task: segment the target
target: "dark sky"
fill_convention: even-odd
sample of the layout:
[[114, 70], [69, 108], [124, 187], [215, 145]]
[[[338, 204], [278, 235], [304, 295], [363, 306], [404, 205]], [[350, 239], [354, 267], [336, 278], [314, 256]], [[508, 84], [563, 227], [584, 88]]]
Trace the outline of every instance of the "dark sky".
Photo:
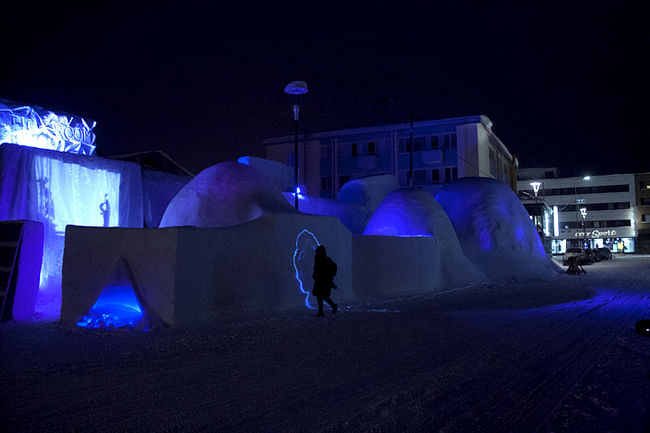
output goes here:
[[161, 148], [193, 172], [242, 155], [262, 156], [261, 142], [265, 137], [292, 134], [291, 101], [282, 88], [292, 80], [306, 80], [310, 90], [302, 102], [301, 127], [307, 132], [372, 124], [376, 100], [393, 99], [396, 117], [406, 119], [410, 111], [420, 120], [485, 113], [494, 123], [493, 130], [520, 159], [520, 167], [558, 166], [562, 175], [607, 174], [650, 171], [650, 144], [647, 134], [650, 70], [646, 64], [650, 49], [647, 2], [601, 2], [579, 1], [540, 6], [483, 6], [481, 2], [447, 2], [448, 6], [430, 7], [411, 2], [371, 2], [341, 9], [330, 2], [303, 2], [284, 8], [261, 7], [173, 9], [36, 9], [5, 19], [1, 30], [3, 59], [0, 71], [0, 97], [95, 118], [98, 154], [105, 155]]

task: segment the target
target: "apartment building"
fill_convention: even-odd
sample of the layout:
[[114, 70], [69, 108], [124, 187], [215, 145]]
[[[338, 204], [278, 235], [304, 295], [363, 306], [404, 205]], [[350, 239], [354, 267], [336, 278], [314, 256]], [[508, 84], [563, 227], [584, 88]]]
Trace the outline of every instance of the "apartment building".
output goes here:
[[[516, 189], [517, 160], [492, 130], [492, 122], [486, 115], [409, 122], [302, 134], [298, 138], [298, 156], [299, 186], [309, 195], [335, 199], [339, 190], [349, 180], [375, 175], [391, 174], [397, 177], [401, 186], [417, 185], [435, 194], [443, 184], [457, 178], [478, 176], [498, 179]], [[266, 158], [294, 167], [294, 134], [263, 140]]]

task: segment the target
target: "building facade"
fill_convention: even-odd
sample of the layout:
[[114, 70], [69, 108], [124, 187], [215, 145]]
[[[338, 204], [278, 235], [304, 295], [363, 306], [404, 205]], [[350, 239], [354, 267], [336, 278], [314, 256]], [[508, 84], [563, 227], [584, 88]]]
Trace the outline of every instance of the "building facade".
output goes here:
[[[528, 177], [529, 170], [521, 170], [517, 184], [519, 196], [531, 215], [531, 218], [549, 245], [549, 250], [554, 254], [562, 254], [568, 247], [579, 246], [592, 248], [601, 247], [608, 247], [614, 252], [636, 252], [639, 225], [637, 215], [637, 196], [635, 174], [628, 174], [564, 178]], [[648, 189], [648, 217], [650, 229], [650, 189]], [[536, 174], [546, 173], [551, 174], [552, 170], [544, 170]], [[537, 194], [533, 186], [536, 182], [538, 187]]]
[[[457, 178], [478, 176], [495, 178], [516, 189], [517, 160], [494, 133], [490, 119], [483, 115], [337, 130], [299, 135], [298, 157], [299, 185], [309, 195], [335, 199], [339, 190], [349, 180], [375, 175], [390, 174], [398, 177], [401, 186], [411, 186], [411, 167], [413, 172], [412, 183], [436, 193], [441, 185]], [[294, 135], [270, 138], [263, 141], [266, 158], [294, 167]]]

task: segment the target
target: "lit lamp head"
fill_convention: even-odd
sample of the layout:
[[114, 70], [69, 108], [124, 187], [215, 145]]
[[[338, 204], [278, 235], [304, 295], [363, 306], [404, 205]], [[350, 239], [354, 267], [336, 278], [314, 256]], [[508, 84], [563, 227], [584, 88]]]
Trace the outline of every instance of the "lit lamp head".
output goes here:
[[294, 116], [294, 120], [298, 122], [299, 114], [299, 100], [301, 96], [308, 93], [308, 87], [306, 81], [293, 81], [285, 86], [284, 91], [286, 94], [291, 95], [296, 99], [293, 106]]
[[529, 182], [532, 187], [534, 192], [535, 197], [537, 197], [539, 189], [542, 184], [542, 183], [538, 181]]
[[587, 214], [587, 209], [586, 207], [582, 207], [581, 209], [580, 207], [580, 213], [583, 218], [586, 218]]

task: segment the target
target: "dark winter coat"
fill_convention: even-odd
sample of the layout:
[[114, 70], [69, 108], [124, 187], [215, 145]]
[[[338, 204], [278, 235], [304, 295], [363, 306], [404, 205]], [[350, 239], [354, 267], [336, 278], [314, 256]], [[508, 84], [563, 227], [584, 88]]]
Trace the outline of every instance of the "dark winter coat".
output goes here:
[[330, 267], [329, 263], [331, 259], [324, 255], [316, 255], [315, 258], [313, 275], [314, 283], [312, 294], [315, 296], [324, 297], [329, 297], [331, 294], [331, 289], [333, 286], [333, 276], [330, 271]]

